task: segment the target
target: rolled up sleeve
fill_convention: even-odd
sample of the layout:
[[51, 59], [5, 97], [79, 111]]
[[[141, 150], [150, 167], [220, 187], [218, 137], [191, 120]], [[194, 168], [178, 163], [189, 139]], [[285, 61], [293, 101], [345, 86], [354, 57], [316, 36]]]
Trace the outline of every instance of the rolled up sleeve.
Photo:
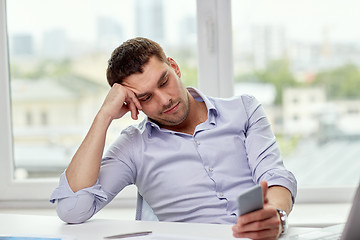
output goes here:
[[107, 151], [102, 159], [99, 175], [97, 181], [93, 186], [73, 192], [69, 185], [65, 172], [60, 177], [59, 186], [55, 189], [50, 197], [50, 202], [57, 203], [57, 212], [59, 217], [64, 221], [68, 223], [81, 223], [91, 218], [96, 213], [104, 207], [125, 187], [134, 183], [136, 168], [132, 160], [132, 145], [137, 143], [131, 139], [130, 135], [125, 132], [113, 143]]
[[59, 218], [68, 223], [81, 223], [89, 219], [97, 212], [106, 205], [109, 200], [107, 195], [101, 188], [99, 181], [92, 186], [88, 188], [82, 189], [76, 192], [72, 191], [68, 183], [65, 172], [60, 176], [59, 185], [53, 192], [50, 198], [50, 202], [55, 203], [57, 200], [57, 206], [56, 208]]

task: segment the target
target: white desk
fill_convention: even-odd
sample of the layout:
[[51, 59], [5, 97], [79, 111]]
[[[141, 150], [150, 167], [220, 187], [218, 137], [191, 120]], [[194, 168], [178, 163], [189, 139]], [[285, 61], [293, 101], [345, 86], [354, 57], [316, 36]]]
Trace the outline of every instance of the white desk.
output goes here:
[[[98, 219], [90, 220], [82, 224], [73, 224], [75, 225], [66, 224], [56, 217], [52, 216], [18, 215], [19, 214], [0, 214], [0, 234], [25, 235], [68, 236], [74, 237], [78, 240], [102, 240], [104, 236], [116, 235], [117, 234], [141, 231], [150, 230], [154, 233], [163, 234], [173, 234], [187, 236], [205, 237], [221, 239], [237, 239], [232, 236], [231, 225], [205, 224], [178, 223], [164, 222], [127, 221], [119, 220], [108, 220]], [[310, 230], [309, 228], [291, 228], [288, 234], [292, 234], [296, 232], [302, 232]]]

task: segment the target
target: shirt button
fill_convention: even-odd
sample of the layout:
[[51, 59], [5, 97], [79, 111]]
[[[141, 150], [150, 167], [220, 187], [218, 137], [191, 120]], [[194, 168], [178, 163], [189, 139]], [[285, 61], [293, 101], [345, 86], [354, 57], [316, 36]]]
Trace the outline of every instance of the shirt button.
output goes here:
[[195, 141], [196, 144], [199, 145], [200, 145], [200, 142], [199, 141]]
[[209, 171], [212, 172], [213, 172], [213, 168], [209, 168]]
[[219, 195], [221, 197], [225, 196], [224, 195], [223, 192], [220, 192]]

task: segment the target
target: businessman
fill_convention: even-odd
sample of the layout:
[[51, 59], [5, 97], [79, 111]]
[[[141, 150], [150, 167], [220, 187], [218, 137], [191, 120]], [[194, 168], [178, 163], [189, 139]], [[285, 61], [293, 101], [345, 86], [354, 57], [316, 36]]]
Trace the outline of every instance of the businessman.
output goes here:
[[[207, 223], [233, 224], [233, 236], [238, 237], [246, 237], [254, 239], [277, 239], [286, 228], [285, 219], [290, 212], [296, 195], [297, 184], [294, 175], [284, 167], [278, 146], [261, 104], [252, 96], [244, 95], [228, 99], [210, 97], [195, 88], [185, 88], [181, 80], [181, 71], [174, 59], [167, 57], [159, 44], [146, 38], [135, 38], [127, 41], [113, 51], [108, 63], [107, 80], [111, 87], [87, 134], [66, 170], [61, 176], [59, 186], [54, 191], [51, 197], [52, 202], [57, 201], [57, 213], [64, 222], [79, 223], [86, 221], [107, 204], [126, 186], [135, 184], [139, 192], [152, 208], [160, 221], [194, 222]], [[265, 208], [242, 216], [237, 216], [237, 195], [256, 184], [262, 184]], [[125, 128], [115, 142], [104, 152], [107, 129], [112, 122], [129, 112], [134, 120], [138, 118], [139, 110], [147, 116], [141, 123]]]

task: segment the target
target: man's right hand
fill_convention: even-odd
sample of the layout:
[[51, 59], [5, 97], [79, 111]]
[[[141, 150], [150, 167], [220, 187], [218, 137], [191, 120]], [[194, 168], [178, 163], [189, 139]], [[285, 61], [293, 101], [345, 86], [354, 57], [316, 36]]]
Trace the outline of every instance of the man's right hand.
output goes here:
[[140, 103], [136, 96], [132, 91], [118, 83], [115, 83], [110, 90], [104, 101], [104, 102], [99, 112], [100, 114], [104, 114], [105, 116], [110, 117], [111, 120], [120, 118], [128, 112], [130, 111], [132, 119], [137, 120], [139, 112], [142, 108]]

